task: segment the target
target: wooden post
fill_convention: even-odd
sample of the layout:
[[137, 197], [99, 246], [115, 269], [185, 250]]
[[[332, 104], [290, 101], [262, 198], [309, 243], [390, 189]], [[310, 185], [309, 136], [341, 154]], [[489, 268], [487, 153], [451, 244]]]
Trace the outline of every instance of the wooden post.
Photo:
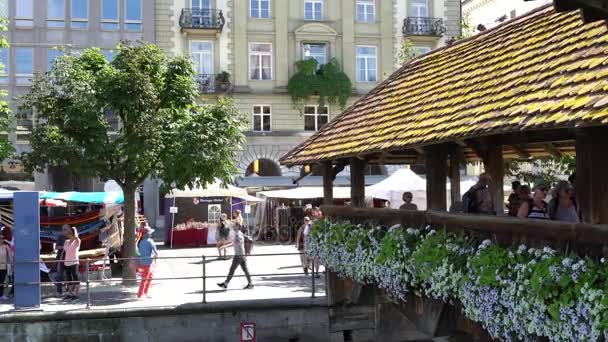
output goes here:
[[504, 191], [503, 187], [504, 175], [504, 163], [502, 147], [501, 143], [492, 139], [488, 139], [484, 141], [483, 151], [484, 150], [483, 160], [485, 171], [491, 177], [492, 181], [489, 187], [493, 199], [494, 207], [497, 215], [504, 215]]
[[447, 154], [445, 146], [437, 145], [433, 145], [425, 148], [426, 159], [426, 172], [427, 210], [438, 210], [447, 211], [447, 193], [446, 188], [447, 184], [446, 180], [447, 176]]
[[333, 179], [334, 181], [332, 162], [330, 161], [326, 161], [321, 164], [323, 180], [323, 195], [324, 193], [323, 202], [326, 205], [333, 205]]
[[577, 131], [576, 140], [576, 181], [575, 188], [577, 197], [577, 201], [583, 222], [595, 224], [608, 224], [608, 152], [608, 138], [608, 127], [598, 127], [596, 128], [588, 128]]
[[356, 158], [351, 158], [350, 161], [351, 188], [351, 196], [352, 206], [357, 207], [365, 207], [365, 177], [364, 173], [366, 161]]
[[460, 168], [461, 164], [464, 160], [462, 149], [458, 146], [453, 146], [450, 151], [449, 162], [450, 164], [449, 169], [450, 185], [451, 183], [450, 192], [451, 204], [453, 205], [454, 203], [461, 202], [460, 173]]

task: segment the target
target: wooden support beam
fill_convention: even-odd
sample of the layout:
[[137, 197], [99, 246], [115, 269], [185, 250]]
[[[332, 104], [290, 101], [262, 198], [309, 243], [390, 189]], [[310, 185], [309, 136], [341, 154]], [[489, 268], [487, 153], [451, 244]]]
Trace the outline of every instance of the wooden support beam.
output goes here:
[[326, 205], [333, 205], [333, 182], [334, 178], [332, 176], [333, 170], [333, 166], [331, 161], [324, 161], [321, 165], [323, 180], [323, 194], [324, 192], [323, 203]]
[[608, 127], [598, 127], [581, 129], [577, 132], [576, 147], [576, 184], [575, 188], [577, 197], [577, 201], [583, 222], [595, 224], [608, 224], [608, 176], [608, 151]]
[[511, 145], [512, 148], [515, 152], [521, 159], [526, 159], [524, 160], [530, 159], [533, 157], [520, 145]]
[[424, 155], [425, 153], [424, 149], [420, 147], [416, 147], [412, 149], [417, 152], [415, 153], [418, 153], [420, 155]]
[[454, 140], [455, 143], [461, 147], [467, 147], [467, 143], [463, 140], [461, 139], [458, 139]]
[[441, 210], [446, 211], [447, 209], [446, 189], [447, 167], [447, 156], [446, 147], [442, 145], [431, 145], [426, 148], [426, 175], [427, 209]]
[[504, 172], [504, 162], [502, 145], [497, 141], [493, 139], [485, 139], [483, 142], [483, 148], [484, 150], [482, 159], [483, 161], [486, 173], [489, 174], [492, 179], [489, 188], [493, 199], [494, 209], [498, 215], [504, 215], [504, 192], [503, 188]]
[[364, 173], [366, 162], [363, 160], [356, 158], [351, 158], [350, 161], [351, 190], [351, 196], [352, 206], [357, 207], [365, 207], [365, 177]]
[[460, 168], [464, 160], [464, 155], [462, 151], [462, 147], [458, 145], [454, 145], [450, 150], [449, 157], [449, 166], [450, 188], [450, 197], [452, 206], [453, 204], [461, 202], [460, 173]]
[[556, 146], [551, 143], [548, 143], [544, 145], [548, 153], [553, 157], [557, 159], [561, 159], [563, 156], [563, 155], [559, 150], [559, 149], [555, 147]]

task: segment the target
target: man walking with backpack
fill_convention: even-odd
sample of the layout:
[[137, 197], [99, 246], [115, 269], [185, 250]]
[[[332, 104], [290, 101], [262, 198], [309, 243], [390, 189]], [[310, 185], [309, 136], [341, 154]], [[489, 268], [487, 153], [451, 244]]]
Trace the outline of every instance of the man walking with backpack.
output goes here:
[[466, 213], [488, 215], [496, 215], [491, 193], [489, 187], [492, 181], [491, 176], [484, 172], [485, 173], [480, 174], [478, 182], [467, 191], [463, 196], [463, 211]]

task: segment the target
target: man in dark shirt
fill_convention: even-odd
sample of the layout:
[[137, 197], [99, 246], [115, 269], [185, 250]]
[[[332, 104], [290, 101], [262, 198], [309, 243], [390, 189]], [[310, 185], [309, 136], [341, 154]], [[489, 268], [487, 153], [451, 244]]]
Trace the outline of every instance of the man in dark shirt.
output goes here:
[[63, 247], [66, 240], [66, 233], [71, 227], [65, 223], [62, 227], [62, 232], [58, 237], [55, 244], [55, 248], [57, 252], [56, 257], [56, 270], [57, 274], [54, 279], [58, 295], [62, 296], [63, 292], [63, 288], [64, 284], [63, 285], [64, 275], [64, 263], [60, 260], [65, 260], [65, 255]]

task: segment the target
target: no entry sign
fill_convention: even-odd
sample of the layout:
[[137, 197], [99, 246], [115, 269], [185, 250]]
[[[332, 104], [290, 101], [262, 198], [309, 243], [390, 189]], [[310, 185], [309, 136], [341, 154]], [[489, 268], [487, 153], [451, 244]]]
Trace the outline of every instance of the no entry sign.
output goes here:
[[249, 322], [247, 323], [241, 323], [241, 342], [256, 341], [256, 327], [255, 323]]

